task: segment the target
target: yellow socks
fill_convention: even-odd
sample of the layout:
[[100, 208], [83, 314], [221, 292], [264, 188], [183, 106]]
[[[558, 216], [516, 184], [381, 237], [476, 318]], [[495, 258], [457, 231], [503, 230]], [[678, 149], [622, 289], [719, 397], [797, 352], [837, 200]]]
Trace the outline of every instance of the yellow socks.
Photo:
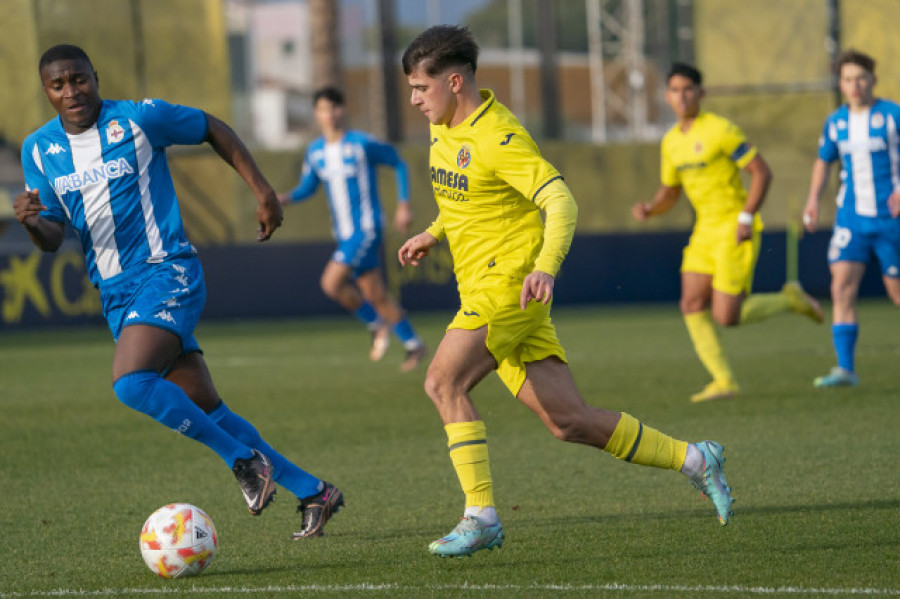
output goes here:
[[687, 442], [677, 440], [643, 424], [632, 416], [623, 412], [619, 421], [604, 450], [619, 459], [633, 463], [678, 471], [683, 467], [688, 448]]
[[684, 315], [684, 319], [696, 352], [702, 363], [715, 381], [734, 383], [734, 378], [732, 372], [719, 341], [715, 327], [710, 314], [708, 310]]
[[749, 324], [763, 320], [775, 314], [791, 310], [791, 301], [789, 296], [784, 292], [774, 292], [768, 293], [751, 294], [744, 300], [741, 311], [740, 320], [740, 324]]
[[482, 421], [473, 421], [447, 424], [445, 428], [448, 438], [448, 444], [450, 456], [466, 498], [466, 507], [476, 506], [485, 507], [494, 506], [492, 483], [490, 470], [485, 426]]

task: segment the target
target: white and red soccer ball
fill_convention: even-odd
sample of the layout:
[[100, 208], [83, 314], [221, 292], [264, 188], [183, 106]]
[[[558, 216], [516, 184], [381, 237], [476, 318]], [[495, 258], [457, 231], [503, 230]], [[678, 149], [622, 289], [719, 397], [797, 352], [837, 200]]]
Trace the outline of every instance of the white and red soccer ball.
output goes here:
[[218, 546], [217, 534], [213, 522], [205, 512], [196, 506], [184, 503], [177, 503], [163, 506], [150, 515], [144, 524], [140, 536], [140, 548], [143, 558], [150, 570], [164, 578], [173, 578], [198, 574], [206, 568], [216, 555]]

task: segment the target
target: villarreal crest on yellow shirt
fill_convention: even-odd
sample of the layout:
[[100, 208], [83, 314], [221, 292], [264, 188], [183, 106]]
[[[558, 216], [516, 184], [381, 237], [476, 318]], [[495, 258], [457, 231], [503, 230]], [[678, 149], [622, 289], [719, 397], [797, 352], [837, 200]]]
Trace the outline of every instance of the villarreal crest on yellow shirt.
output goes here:
[[661, 181], [663, 185], [683, 188], [696, 213], [698, 228], [718, 225], [726, 221], [730, 224], [742, 209], [746, 199], [746, 192], [741, 182], [739, 173], [757, 154], [756, 148], [749, 144], [743, 132], [734, 124], [728, 120], [712, 113], [701, 111], [687, 131], [682, 131], [677, 124], [665, 134], [661, 146]]
[[454, 269], [461, 295], [465, 295], [484, 275], [496, 273], [519, 277], [531, 272], [543, 244], [544, 228], [540, 211], [533, 200], [543, 187], [560, 176], [556, 168], [542, 158], [535, 143], [513, 114], [497, 100], [489, 90], [480, 90], [483, 102], [465, 121], [451, 128], [443, 125], [431, 125], [430, 167], [432, 187], [440, 212], [439, 217], [427, 231], [439, 239], [446, 236], [454, 261]]

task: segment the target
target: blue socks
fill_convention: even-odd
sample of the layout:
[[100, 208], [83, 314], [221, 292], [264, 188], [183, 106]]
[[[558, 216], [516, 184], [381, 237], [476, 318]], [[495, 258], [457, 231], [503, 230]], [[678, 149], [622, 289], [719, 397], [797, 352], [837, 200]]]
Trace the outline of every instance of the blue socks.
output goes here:
[[421, 342], [408, 319], [405, 318], [393, 326], [393, 332], [403, 344], [406, 349], [413, 349], [419, 346]]
[[250, 447], [240, 442], [220, 427], [187, 396], [181, 388], [152, 371], [135, 371], [120, 377], [112, 386], [118, 398], [126, 405], [153, 418], [162, 424], [173, 430], [202, 443], [214, 451], [231, 467], [237, 459], [246, 459], [253, 455]]
[[838, 366], [850, 372], [855, 372], [854, 368], [855, 356], [855, 346], [858, 335], [858, 323], [850, 323], [848, 324], [833, 324], [832, 329], [833, 344], [836, 353]]
[[217, 453], [232, 468], [236, 460], [252, 457], [252, 449], [259, 449], [272, 463], [274, 480], [301, 499], [317, 494], [320, 490], [321, 481], [297, 467], [277, 452], [263, 440], [253, 425], [233, 412], [222, 402], [208, 414], [204, 412], [186, 395], [182, 389], [153, 371], [135, 371], [120, 378], [112, 385], [119, 400], [133, 409], [151, 417], [167, 427], [204, 444]]
[[380, 318], [372, 305], [364, 301], [360, 308], [353, 313], [355, 317], [365, 324], [369, 330], [373, 330], [380, 322]]
[[[392, 326], [393, 332], [407, 350], [415, 349], [421, 345], [421, 341], [416, 334], [409, 320], [405, 318]], [[370, 331], [374, 331], [381, 323], [382, 321], [372, 305], [365, 301], [360, 308], [353, 313], [356, 318], [365, 324]]]
[[286, 459], [263, 440], [253, 425], [242, 417], [232, 412], [222, 401], [218, 406], [209, 413], [209, 417], [222, 428], [244, 444], [260, 451], [268, 458], [273, 467], [273, 477], [276, 482], [293, 493], [301, 499], [317, 494], [320, 490], [321, 481], [298, 467]]

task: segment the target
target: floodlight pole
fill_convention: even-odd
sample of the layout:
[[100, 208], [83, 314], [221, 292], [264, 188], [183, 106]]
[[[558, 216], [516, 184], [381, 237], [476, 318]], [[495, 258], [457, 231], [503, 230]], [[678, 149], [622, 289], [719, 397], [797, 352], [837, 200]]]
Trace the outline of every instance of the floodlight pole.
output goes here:
[[558, 139], [561, 133], [559, 96], [558, 89], [557, 48], [556, 23], [556, 8], [551, 0], [537, 0], [536, 5], [537, 13], [537, 35], [540, 54], [540, 87], [542, 103], [543, 136], [548, 139]]
[[842, 103], [842, 97], [839, 84], [839, 74], [833, 71], [841, 48], [840, 0], [827, 0], [828, 12], [828, 32], [826, 40], [826, 49], [829, 55], [829, 63], [831, 88], [834, 96], [835, 106], [839, 107]]
[[507, 0], [509, 46], [510, 98], [512, 111], [521, 121], [525, 121], [526, 99], [523, 30], [522, 0]]
[[396, 50], [396, 40], [395, 5], [394, 0], [378, 0], [378, 5], [380, 29], [381, 67], [386, 135], [387, 139], [392, 142], [401, 142], [403, 137], [402, 124], [400, 116], [400, 101], [397, 86], [397, 66], [395, 62]]
[[602, 16], [601, 0], [586, 0], [586, 7], [588, 35], [589, 67], [591, 86], [592, 128], [592, 141], [598, 145], [607, 142], [605, 83], [603, 51], [603, 42], [601, 22]]
[[143, 98], [148, 96], [148, 92], [145, 49], [143, 29], [143, 16], [141, 8], [141, 0], [131, 0], [130, 4], [132, 36], [134, 45], [134, 52], [135, 78], [137, 89], [137, 97]]

